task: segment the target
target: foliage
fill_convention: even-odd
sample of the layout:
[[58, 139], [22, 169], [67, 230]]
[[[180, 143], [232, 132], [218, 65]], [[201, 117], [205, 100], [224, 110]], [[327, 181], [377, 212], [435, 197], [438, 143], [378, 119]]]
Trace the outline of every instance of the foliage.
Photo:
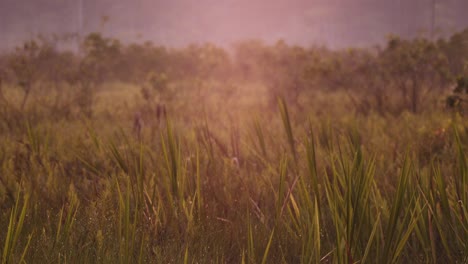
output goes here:
[[[411, 40], [391, 39], [385, 48], [337, 50], [296, 47], [281, 42], [271, 45], [253, 41], [237, 44], [232, 55], [210, 44], [168, 49], [147, 44], [126, 44], [92, 33], [86, 38], [80, 55], [29, 43], [0, 61], [4, 74], [0, 104], [0, 243], [2, 262], [143, 263], [218, 263], [465, 263], [468, 252], [467, 168], [468, 126], [466, 118], [448, 111], [441, 105], [431, 104], [429, 98], [443, 99], [453, 77], [445, 47], [421, 39]], [[20, 78], [28, 79], [36, 87], [22, 110], [24, 92], [17, 83]], [[165, 118], [160, 120], [154, 106], [164, 106]], [[465, 80], [461, 78], [455, 91], [464, 91]], [[138, 134], [134, 134], [135, 119], [138, 123]]]
[[398, 38], [393, 38], [389, 41], [387, 49], [383, 51], [382, 56], [384, 66], [388, 71], [390, 80], [394, 82], [395, 88], [401, 92], [403, 101], [411, 111], [416, 112], [418, 111], [427, 89], [432, 90], [443, 90], [448, 84], [450, 80], [450, 75], [448, 65], [448, 60], [435, 44], [423, 39], [411, 42], [402, 40]]

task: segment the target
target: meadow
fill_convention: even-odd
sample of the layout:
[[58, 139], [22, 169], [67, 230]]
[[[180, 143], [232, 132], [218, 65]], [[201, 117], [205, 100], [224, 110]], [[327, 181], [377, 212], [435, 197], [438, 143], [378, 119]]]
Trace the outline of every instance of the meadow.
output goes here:
[[463, 78], [455, 79], [467, 72], [468, 47], [464, 50], [459, 38], [468, 38], [466, 31], [447, 40], [434, 43], [424, 40], [408, 41], [392, 38], [386, 47], [376, 50], [331, 51], [321, 47], [305, 48], [289, 46], [282, 42], [269, 46], [256, 41], [237, 45], [235, 61], [228, 52], [209, 44], [177, 50], [144, 44], [128, 46], [93, 33], [84, 41], [82, 55], [59, 51], [43, 40], [29, 42], [15, 51], [0, 57], [0, 140], [0, 263], [468, 263], [468, 120], [463, 112], [465, 101]]

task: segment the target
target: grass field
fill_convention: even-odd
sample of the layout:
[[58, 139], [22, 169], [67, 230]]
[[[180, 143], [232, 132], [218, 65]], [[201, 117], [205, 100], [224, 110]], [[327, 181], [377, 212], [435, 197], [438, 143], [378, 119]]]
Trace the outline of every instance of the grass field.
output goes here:
[[[271, 106], [261, 85], [242, 83], [226, 88], [224, 84], [207, 82], [190, 92], [178, 93], [165, 103], [167, 117], [157, 118], [153, 106], [141, 99], [139, 87], [118, 83], [104, 84], [96, 94], [92, 117], [86, 117], [65, 100], [57, 105], [55, 94], [38, 90], [23, 110], [19, 110], [21, 95], [16, 87], [6, 87], [4, 92], [8, 102], [0, 104], [0, 241], [1, 263], [468, 263], [468, 118], [447, 111], [435, 100], [432, 109], [415, 114], [406, 111], [400, 115], [358, 114], [343, 92], [316, 92], [300, 99], [301, 107], [289, 106], [279, 97], [277, 105]], [[137, 130], [134, 125], [137, 111], [142, 122]], [[173, 89], [191, 83], [171, 83]]]

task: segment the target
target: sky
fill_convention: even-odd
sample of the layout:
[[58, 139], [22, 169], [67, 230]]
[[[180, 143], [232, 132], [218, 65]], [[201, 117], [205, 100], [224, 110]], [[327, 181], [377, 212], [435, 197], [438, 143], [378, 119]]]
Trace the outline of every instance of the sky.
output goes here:
[[227, 45], [247, 39], [261, 39], [268, 43], [283, 39], [289, 44], [310, 45], [326, 45], [333, 48], [339, 48], [353, 46], [368, 46], [384, 42], [388, 34], [397, 34], [406, 37], [424, 36], [429, 38], [432, 32], [437, 36], [447, 35], [455, 31], [468, 27], [468, 0], [462, 0], [164, 0], [0, 0], [0, 48], [11, 47], [38, 34], [49, 35], [53, 34], [76, 33], [84, 34], [95, 31], [99, 31], [127, 42], [140, 42], [149, 40], [155, 43], [170, 46], [183, 46], [191, 43], [212, 42], [219, 45]]

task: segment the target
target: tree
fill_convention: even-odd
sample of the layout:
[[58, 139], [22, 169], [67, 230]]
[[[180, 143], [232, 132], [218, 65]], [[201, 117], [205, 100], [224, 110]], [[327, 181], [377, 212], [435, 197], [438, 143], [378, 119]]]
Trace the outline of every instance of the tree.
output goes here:
[[114, 39], [104, 37], [98, 33], [90, 33], [85, 39], [82, 45], [83, 45], [84, 56], [81, 60], [76, 76], [75, 83], [80, 84], [80, 89], [77, 98], [78, 105], [86, 116], [91, 117], [92, 113], [92, 108], [95, 90], [98, 85], [115, 77], [116, 69], [121, 52], [121, 45], [119, 41]]
[[451, 73], [455, 76], [458, 76], [462, 74], [465, 66], [468, 61], [468, 28], [463, 31], [455, 34], [450, 37], [448, 41], [444, 40], [439, 40], [438, 44], [443, 52], [447, 56]]
[[446, 87], [450, 82], [451, 78], [448, 61], [446, 57], [436, 44], [425, 39], [403, 40], [397, 37], [392, 37], [388, 42], [386, 49], [380, 54], [381, 65], [386, 68], [390, 77], [389, 80], [400, 93], [405, 107], [415, 113], [420, 110], [420, 105], [429, 91], [440, 91]]
[[16, 48], [16, 50], [9, 58], [9, 67], [15, 78], [17, 83], [23, 91], [23, 98], [19, 109], [23, 110], [31, 92], [35, 84], [40, 78], [41, 71], [40, 71], [44, 56], [44, 51], [48, 48], [40, 45], [36, 41], [32, 40], [26, 42], [21, 46]]
[[100, 33], [90, 33], [85, 39], [82, 45], [83, 45], [84, 56], [82, 60], [81, 67], [82, 74], [86, 75], [86, 80], [98, 84], [104, 80], [114, 78], [115, 76], [115, 69], [121, 54], [121, 45], [119, 41], [115, 39], [103, 37]]

